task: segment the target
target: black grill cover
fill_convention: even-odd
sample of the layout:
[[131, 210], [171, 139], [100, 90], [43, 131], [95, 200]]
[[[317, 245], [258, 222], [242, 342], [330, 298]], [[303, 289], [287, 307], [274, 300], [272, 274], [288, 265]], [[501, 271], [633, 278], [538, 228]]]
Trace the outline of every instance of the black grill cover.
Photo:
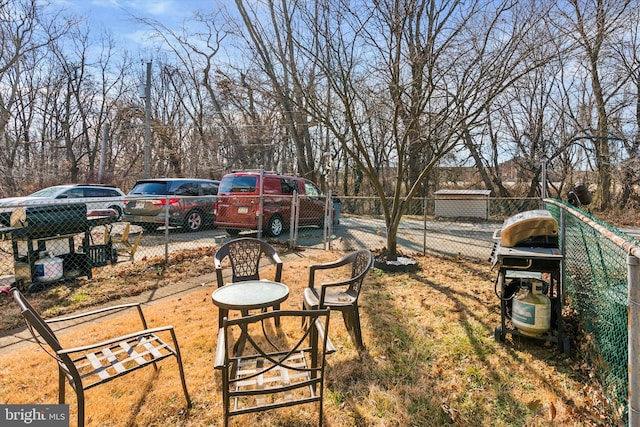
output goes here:
[[37, 239], [59, 235], [81, 233], [85, 231], [87, 227], [87, 209], [86, 204], [62, 204], [58, 205], [21, 207], [15, 209], [11, 215], [11, 227], [21, 227], [26, 231], [27, 237], [33, 239]]

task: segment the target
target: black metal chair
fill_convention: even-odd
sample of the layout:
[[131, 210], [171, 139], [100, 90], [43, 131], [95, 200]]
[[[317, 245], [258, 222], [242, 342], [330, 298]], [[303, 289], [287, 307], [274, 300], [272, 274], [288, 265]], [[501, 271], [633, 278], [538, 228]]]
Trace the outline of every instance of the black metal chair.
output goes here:
[[[65, 404], [65, 378], [76, 393], [78, 406], [77, 423], [79, 427], [84, 426], [85, 410], [84, 391], [151, 364], [157, 370], [156, 362], [169, 357], [175, 357], [179, 369], [183, 391], [188, 407], [191, 407], [191, 401], [187, 390], [181, 356], [173, 326], [166, 326], [148, 329], [140, 304], [124, 304], [79, 314], [45, 321], [16, 287], [11, 289], [13, 298], [20, 308], [21, 312], [34, 339], [44, 350], [56, 360], [59, 370], [59, 404]], [[63, 348], [49, 324], [77, 319], [98, 314], [129, 308], [137, 308], [143, 330], [104, 341], [71, 348]], [[173, 347], [163, 341], [157, 334], [166, 332], [170, 334]]]
[[[283, 264], [276, 250], [269, 244], [262, 240], [254, 238], [239, 238], [230, 241], [224, 244], [217, 250], [214, 258], [214, 262], [218, 287], [222, 287], [226, 284], [223, 275], [223, 269], [222, 264], [226, 257], [230, 260], [232, 274], [231, 283], [252, 280], [261, 280], [259, 271], [260, 267], [260, 263], [263, 258], [268, 259], [271, 263], [276, 265], [274, 280], [276, 282], [280, 282], [282, 274], [282, 268]], [[228, 316], [228, 310], [224, 309], [219, 309], [219, 327], [221, 327], [223, 318]], [[280, 310], [280, 304], [276, 304], [273, 309]], [[277, 318], [275, 324], [279, 324]]]
[[[221, 371], [224, 418], [224, 427], [228, 426], [230, 417], [296, 405], [317, 403], [319, 412], [318, 425], [322, 425], [325, 355], [335, 351], [328, 337], [329, 309], [309, 310], [270, 311], [229, 320], [225, 318], [218, 334], [214, 367]], [[302, 317], [307, 320], [304, 328], [282, 333], [280, 329], [268, 328], [268, 319], [281, 318], [284, 325], [297, 324]], [[242, 341], [242, 345], [238, 346], [238, 341]]]
[[[329, 307], [333, 310], [338, 310], [342, 312], [346, 328], [358, 349], [364, 349], [362, 338], [358, 305], [359, 296], [364, 279], [373, 264], [373, 256], [369, 250], [360, 250], [350, 253], [335, 261], [310, 266], [310, 271], [308, 287], [304, 289], [303, 309], [313, 309]], [[316, 271], [321, 270], [337, 269], [351, 265], [350, 277], [343, 280], [316, 284]]]

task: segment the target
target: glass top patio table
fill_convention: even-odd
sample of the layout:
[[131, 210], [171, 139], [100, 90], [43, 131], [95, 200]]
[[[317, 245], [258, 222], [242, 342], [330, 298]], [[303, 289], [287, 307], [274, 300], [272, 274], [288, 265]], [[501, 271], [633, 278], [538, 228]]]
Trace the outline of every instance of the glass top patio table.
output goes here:
[[250, 280], [228, 284], [215, 290], [212, 294], [212, 300], [215, 305], [221, 308], [228, 309], [246, 311], [253, 309], [267, 308], [283, 301], [287, 299], [289, 294], [289, 288], [284, 284], [267, 280]]

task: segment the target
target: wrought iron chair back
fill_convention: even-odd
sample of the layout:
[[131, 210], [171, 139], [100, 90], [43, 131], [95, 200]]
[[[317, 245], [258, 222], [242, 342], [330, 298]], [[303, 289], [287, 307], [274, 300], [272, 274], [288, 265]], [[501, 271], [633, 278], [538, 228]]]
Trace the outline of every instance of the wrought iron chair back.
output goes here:
[[[268, 243], [262, 240], [254, 238], [239, 238], [230, 241], [222, 245], [216, 252], [214, 260], [218, 288], [226, 284], [223, 275], [223, 260], [228, 259], [231, 266], [231, 283], [252, 280], [260, 280], [260, 270], [261, 262], [264, 258], [277, 267], [273, 279], [276, 283], [281, 281], [283, 263], [275, 249]], [[228, 310], [219, 309], [219, 327], [221, 327], [223, 318], [228, 316]], [[273, 307], [277, 310], [281, 307], [278, 304]]]

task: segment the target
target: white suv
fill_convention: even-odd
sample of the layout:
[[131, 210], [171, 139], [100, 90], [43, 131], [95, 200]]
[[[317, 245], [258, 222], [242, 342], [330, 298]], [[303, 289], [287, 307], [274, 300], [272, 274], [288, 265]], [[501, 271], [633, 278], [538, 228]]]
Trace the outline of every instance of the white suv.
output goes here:
[[116, 211], [118, 219], [123, 211], [123, 202], [125, 195], [119, 188], [113, 186], [94, 184], [69, 184], [49, 187], [40, 190], [27, 196], [15, 197], [0, 199], [0, 223], [5, 226], [9, 226], [11, 213], [15, 208], [24, 206], [45, 205], [65, 203], [85, 203], [88, 210], [105, 209], [112, 209]]

